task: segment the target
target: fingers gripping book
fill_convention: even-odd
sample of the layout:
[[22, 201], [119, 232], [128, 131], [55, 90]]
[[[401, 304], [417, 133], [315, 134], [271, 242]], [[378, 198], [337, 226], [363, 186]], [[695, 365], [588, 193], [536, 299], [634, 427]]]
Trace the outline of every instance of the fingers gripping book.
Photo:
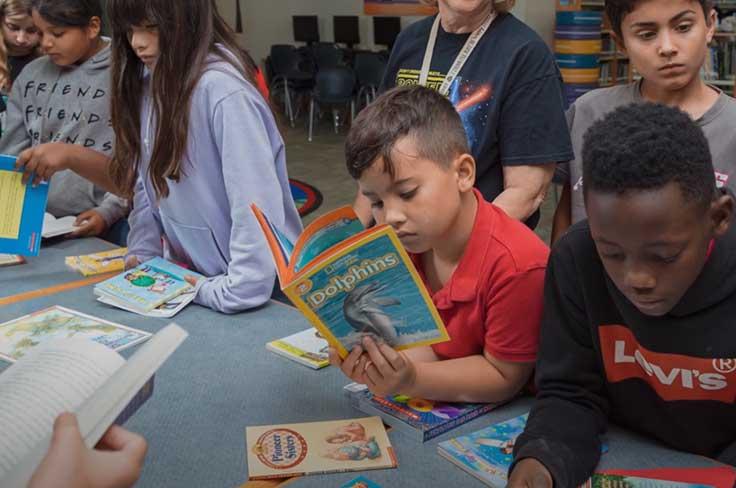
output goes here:
[[251, 205], [273, 256], [282, 290], [339, 353], [343, 357], [367, 335], [384, 342], [398, 350], [447, 341], [449, 337], [429, 294], [409, 257], [392, 228], [384, 225], [365, 230], [351, 207], [342, 207], [320, 217], [310, 224], [296, 242], [290, 242], [257, 206]]

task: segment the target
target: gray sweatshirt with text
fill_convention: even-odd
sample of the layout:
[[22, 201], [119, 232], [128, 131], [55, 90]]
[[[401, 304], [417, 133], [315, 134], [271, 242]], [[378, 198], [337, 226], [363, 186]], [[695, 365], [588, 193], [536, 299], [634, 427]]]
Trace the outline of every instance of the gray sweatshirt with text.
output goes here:
[[[110, 121], [110, 74], [111, 52], [108, 44], [101, 51], [80, 65], [72, 67], [61, 67], [56, 65], [46, 56], [36, 59], [25, 67], [14, 83], [7, 105], [6, 126], [0, 139], [0, 154], [18, 155], [22, 151], [32, 146], [50, 142], [60, 142], [77, 144], [108, 155], [112, 153], [114, 136]], [[88, 210], [96, 210], [110, 226], [126, 214], [128, 205], [125, 200], [105, 191], [70, 170], [65, 170], [57, 173], [51, 178], [47, 211], [56, 217], [76, 215]]]

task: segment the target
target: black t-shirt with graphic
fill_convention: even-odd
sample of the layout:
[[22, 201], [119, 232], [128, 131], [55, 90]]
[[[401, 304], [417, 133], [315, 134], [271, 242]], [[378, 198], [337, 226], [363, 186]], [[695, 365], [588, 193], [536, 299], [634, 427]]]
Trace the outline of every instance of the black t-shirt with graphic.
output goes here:
[[[492, 202], [503, 190], [503, 166], [535, 165], [568, 161], [574, 157], [564, 114], [565, 107], [562, 79], [550, 49], [534, 31], [510, 14], [500, 14], [476, 47], [450, 88], [448, 96], [460, 113], [477, 166], [476, 185], [487, 200]], [[387, 90], [395, 86], [417, 84], [434, 17], [429, 17], [413, 24], [401, 32], [392, 51], [381, 91]], [[428, 78], [428, 86], [438, 89], [470, 34], [448, 34], [440, 26]], [[538, 211], [527, 223], [534, 227], [539, 217]]]

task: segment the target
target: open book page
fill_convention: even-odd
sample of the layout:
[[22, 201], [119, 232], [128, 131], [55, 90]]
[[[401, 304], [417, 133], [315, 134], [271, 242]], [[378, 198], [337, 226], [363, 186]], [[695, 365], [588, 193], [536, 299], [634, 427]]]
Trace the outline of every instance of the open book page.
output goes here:
[[48, 213], [44, 213], [42, 236], [45, 238], [50, 238], [71, 233], [78, 228], [74, 225], [76, 221], [76, 216], [69, 216], [58, 218], [56, 218], [52, 215]]
[[55, 418], [62, 412], [75, 410], [99, 388], [110, 376], [124, 364], [123, 358], [105, 346], [91, 341], [79, 339], [66, 339], [40, 345], [31, 351], [21, 360], [6, 370], [0, 377], [0, 397], [2, 401], [0, 414], [0, 481], [40, 442], [50, 434]]
[[[126, 408], [158, 369], [188, 336], [187, 332], [175, 324], [170, 324], [155, 335], [134, 354], [126, 363], [121, 359], [124, 364], [111, 372], [93, 389], [94, 393], [85, 396], [86, 401], [71, 408], [64, 408], [55, 412], [45, 432], [39, 431], [42, 435], [40, 440], [21, 458], [21, 462], [14, 465], [7, 478], [3, 478], [3, 474], [0, 470], [0, 479], [4, 488], [24, 487], [45, 455], [51, 440], [53, 420], [58, 414], [66, 410], [71, 410], [77, 414], [80, 430], [87, 446], [92, 448], [101, 439], [105, 432]], [[20, 426], [25, 427], [24, 423], [19, 422]]]

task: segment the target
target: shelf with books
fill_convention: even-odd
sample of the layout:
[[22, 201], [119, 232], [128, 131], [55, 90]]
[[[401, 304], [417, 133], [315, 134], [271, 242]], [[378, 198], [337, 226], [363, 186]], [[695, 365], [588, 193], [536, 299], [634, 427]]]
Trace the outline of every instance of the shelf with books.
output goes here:
[[711, 43], [709, 54], [702, 71], [704, 79], [710, 84], [726, 89], [732, 93], [736, 92], [736, 85], [733, 80], [736, 76], [736, 0], [715, 0], [714, 5], [718, 14], [718, 22], [717, 31]]

